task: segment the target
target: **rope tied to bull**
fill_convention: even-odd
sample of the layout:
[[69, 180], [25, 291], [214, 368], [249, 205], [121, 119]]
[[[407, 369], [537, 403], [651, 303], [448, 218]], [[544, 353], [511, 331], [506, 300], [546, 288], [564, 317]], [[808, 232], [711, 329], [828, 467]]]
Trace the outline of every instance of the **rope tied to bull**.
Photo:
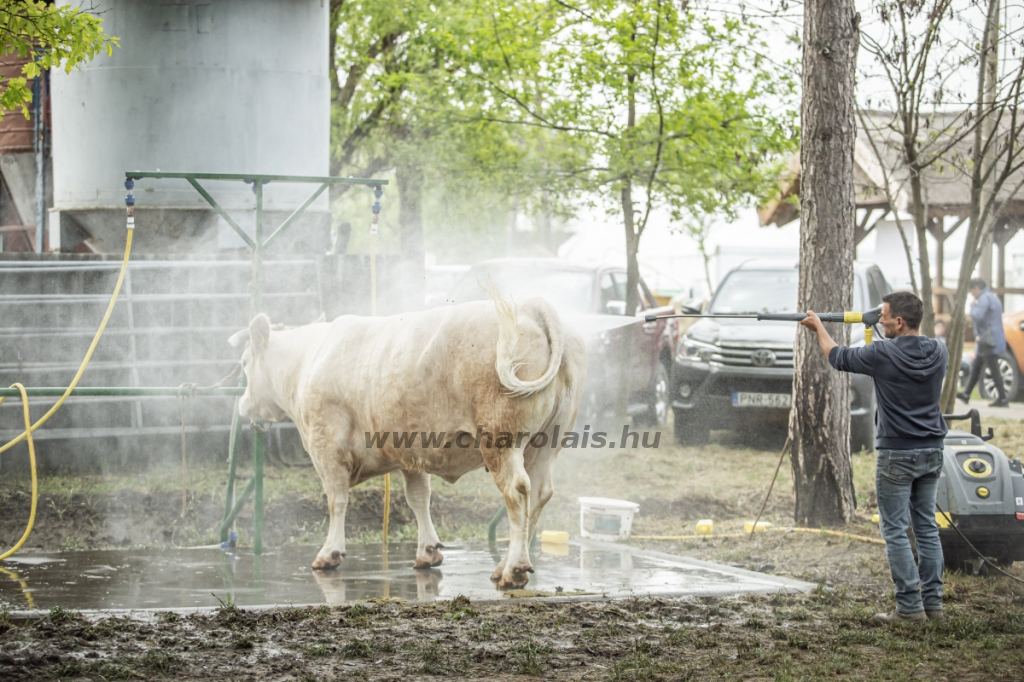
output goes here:
[[238, 376], [242, 368], [241, 362], [238, 361], [230, 373], [214, 384], [208, 386], [200, 387], [196, 382], [185, 382], [180, 385], [177, 392], [178, 397], [185, 398], [194, 398], [199, 391], [210, 390], [226, 386], [234, 377]]
[[181, 404], [180, 434], [181, 440], [182, 490], [182, 504], [180, 518], [184, 518], [187, 510], [187, 450], [186, 427], [186, 398], [195, 398], [199, 391], [220, 388], [226, 385], [239, 374], [242, 368], [241, 361], [234, 366], [230, 373], [211, 386], [200, 387], [196, 382], [184, 382], [178, 387], [177, 396], [180, 400]]

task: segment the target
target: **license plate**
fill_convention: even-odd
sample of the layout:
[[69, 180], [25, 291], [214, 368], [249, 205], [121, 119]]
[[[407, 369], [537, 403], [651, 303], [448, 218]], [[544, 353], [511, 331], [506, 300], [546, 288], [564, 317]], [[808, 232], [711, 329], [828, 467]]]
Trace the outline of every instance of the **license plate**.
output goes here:
[[732, 405], [736, 407], [749, 407], [790, 408], [791, 404], [791, 394], [764, 393], [734, 392], [732, 395]]

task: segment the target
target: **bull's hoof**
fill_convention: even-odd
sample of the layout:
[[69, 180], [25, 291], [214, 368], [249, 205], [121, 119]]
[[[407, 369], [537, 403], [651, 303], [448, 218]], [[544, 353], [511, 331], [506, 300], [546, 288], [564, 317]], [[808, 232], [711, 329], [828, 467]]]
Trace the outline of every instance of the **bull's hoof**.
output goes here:
[[490, 577], [491, 581], [496, 583], [501, 580], [504, 572], [504, 567], [505, 563], [504, 562], [500, 563]]
[[497, 582], [497, 588], [501, 590], [518, 589], [525, 587], [529, 580], [528, 574], [534, 572], [531, 566], [527, 565], [525, 566], [516, 566], [509, 572], [501, 577]]
[[529, 580], [528, 574], [535, 571], [529, 563], [523, 563], [515, 566], [509, 571], [502, 575], [497, 582], [497, 587], [502, 590], [513, 589], [519, 589], [525, 587]]
[[439, 543], [434, 546], [428, 546], [425, 548], [426, 556], [417, 556], [414, 563], [414, 569], [429, 569], [441, 565], [444, 558], [439, 549], [443, 546]]
[[330, 557], [323, 557], [318, 555], [312, 565], [313, 570], [330, 570], [338, 567], [345, 556], [345, 554], [336, 550], [331, 553]]

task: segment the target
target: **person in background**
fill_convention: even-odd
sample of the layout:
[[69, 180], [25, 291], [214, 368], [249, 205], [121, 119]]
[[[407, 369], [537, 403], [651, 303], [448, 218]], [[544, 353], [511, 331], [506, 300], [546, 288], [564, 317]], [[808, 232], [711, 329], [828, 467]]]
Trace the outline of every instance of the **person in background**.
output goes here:
[[946, 346], [946, 323], [942, 320], [936, 320], [934, 323], [934, 339]]
[[1002, 322], [1002, 304], [983, 279], [975, 278], [969, 282], [969, 290], [974, 300], [970, 310], [976, 342], [974, 360], [971, 366], [970, 377], [963, 391], [956, 396], [965, 403], [969, 402], [971, 392], [979, 380], [985, 367], [989, 369], [998, 397], [994, 402], [990, 403], [990, 407], [1008, 407], [1008, 403], [998, 361], [999, 355], [1005, 353], [1007, 348]]

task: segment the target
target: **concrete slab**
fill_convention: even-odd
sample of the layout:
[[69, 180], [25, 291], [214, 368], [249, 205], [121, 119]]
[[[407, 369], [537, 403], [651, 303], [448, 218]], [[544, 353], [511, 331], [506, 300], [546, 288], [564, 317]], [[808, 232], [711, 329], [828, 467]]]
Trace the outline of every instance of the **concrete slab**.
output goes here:
[[[195, 609], [217, 607], [222, 599], [245, 607], [323, 604], [338, 605], [387, 596], [413, 602], [446, 600], [462, 594], [474, 601], [504, 599], [507, 595], [497, 590], [488, 578], [500, 558], [499, 550], [482, 543], [457, 544], [446, 548], [444, 565], [427, 571], [412, 569], [415, 543], [391, 543], [385, 564], [381, 545], [350, 545], [347, 558], [336, 571], [320, 572], [308, 568], [317, 547], [289, 547], [256, 557], [248, 550], [229, 554], [218, 549], [119, 550], [17, 555], [0, 563], [0, 605], [14, 611], [45, 610], [55, 606], [79, 610]], [[535, 572], [522, 596], [558, 598], [612, 598], [636, 596], [720, 596], [741, 593], [807, 592], [814, 587], [809, 583], [612, 543], [582, 540], [559, 546], [537, 545], [533, 557]]]

